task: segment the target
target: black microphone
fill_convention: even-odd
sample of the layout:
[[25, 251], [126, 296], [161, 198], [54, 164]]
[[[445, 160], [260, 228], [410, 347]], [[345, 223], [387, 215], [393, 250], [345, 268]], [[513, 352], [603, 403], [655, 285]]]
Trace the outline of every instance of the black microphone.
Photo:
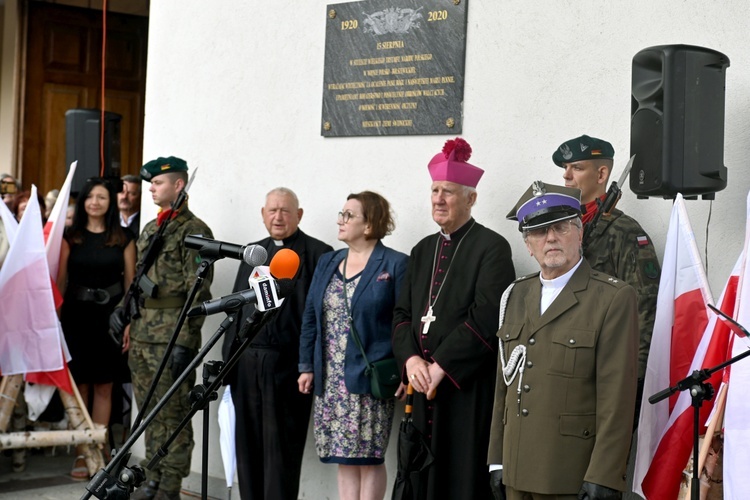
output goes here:
[[[252, 302], [256, 304], [261, 311], [277, 308], [281, 305], [281, 299], [287, 296], [293, 291], [294, 287], [293, 281], [289, 279], [274, 280], [270, 278], [258, 282], [258, 292], [255, 287], [215, 299], [203, 302], [201, 305], [193, 307], [186, 316], [190, 317], [214, 314], [227, 311], [234, 311]], [[272, 286], [275, 290], [275, 297], [272, 289]]]
[[224, 257], [241, 260], [245, 262], [252, 267], [256, 267], [265, 264], [268, 256], [266, 249], [258, 245], [240, 245], [214, 240], [197, 235], [187, 235], [184, 240], [185, 246], [188, 248], [198, 250], [201, 256], [222, 258]]

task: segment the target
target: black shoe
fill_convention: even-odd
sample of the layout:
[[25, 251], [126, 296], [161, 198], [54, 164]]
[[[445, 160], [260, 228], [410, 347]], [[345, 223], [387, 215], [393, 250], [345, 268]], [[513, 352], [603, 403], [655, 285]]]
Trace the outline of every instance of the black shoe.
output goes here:
[[158, 490], [159, 482], [152, 480], [143, 485], [132, 493], [129, 500], [151, 500], [155, 498], [157, 494]]

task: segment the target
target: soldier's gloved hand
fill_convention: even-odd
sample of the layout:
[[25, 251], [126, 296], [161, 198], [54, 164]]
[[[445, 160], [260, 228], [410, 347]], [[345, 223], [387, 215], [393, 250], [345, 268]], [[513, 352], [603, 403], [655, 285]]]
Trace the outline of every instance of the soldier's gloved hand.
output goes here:
[[619, 500], [621, 497], [621, 492], [617, 490], [609, 488], [605, 486], [587, 482], [584, 482], [578, 496], [578, 500]]
[[125, 328], [130, 323], [130, 319], [125, 308], [123, 307], [116, 307], [111, 314], [109, 319], [110, 335], [111, 337], [118, 347], [122, 345], [122, 341]]
[[503, 469], [498, 469], [490, 472], [490, 484], [493, 495], [496, 500], [506, 500], [505, 487], [502, 481], [503, 475]]
[[171, 374], [175, 381], [185, 370], [194, 358], [196, 354], [194, 350], [178, 344], [173, 348], [168, 367], [170, 368]]

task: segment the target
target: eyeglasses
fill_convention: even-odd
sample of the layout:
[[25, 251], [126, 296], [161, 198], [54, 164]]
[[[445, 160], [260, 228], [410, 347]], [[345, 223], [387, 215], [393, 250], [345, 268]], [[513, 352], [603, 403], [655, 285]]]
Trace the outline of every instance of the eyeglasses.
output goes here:
[[345, 211], [347, 212], [338, 212], [337, 222], [345, 224], [349, 222], [351, 218], [363, 217], [360, 215], [356, 215], [349, 211]]
[[548, 226], [526, 230], [525, 231], [526, 236], [536, 240], [546, 238], [548, 230], [552, 230], [557, 236], [563, 236], [569, 234], [573, 226], [574, 227], [580, 227], [572, 220], [565, 220]]

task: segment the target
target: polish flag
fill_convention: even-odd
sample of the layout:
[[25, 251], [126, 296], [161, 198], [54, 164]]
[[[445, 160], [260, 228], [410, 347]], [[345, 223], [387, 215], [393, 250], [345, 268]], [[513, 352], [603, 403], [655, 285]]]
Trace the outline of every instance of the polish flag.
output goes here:
[[[63, 239], [72, 183], [77, 167], [77, 161], [71, 162], [71, 164], [66, 178], [48, 219], [44, 227], [44, 233], [46, 254], [51, 278], [56, 281], [59, 269], [60, 253]], [[56, 306], [59, 307], [62, 302], [62, 298], [59, 294], [59, 290], [57, 284], [53, 290], [56, 294]]]
[[[724, 466], [723, 475], [724, 498], [730, 500], [746, 499], [750, 490], [750, 476], [744, 468], [750, 459], [750, 421], [750, 363], [750, 359], [744, 358], [729, 366], [729, 379], [724, 422]], [[735, 311], [725, 311], [747, 330], [750, 325], [750, 195], [748, 195], [748, 204], [745, 241], [743, 251], [733, 273], [739, 282]], [[750, 350], [750, 339], [745, 336], [734, 336], [731, 355], [736, 356]]]
[[[41, 216], [36, 187], [32, 186], [31, 195], [24, 216], [18, 225], [16, 233], [0, 272], [0, 370], [6, 375], [59, 370], [63, 367], [62, 348], [60, 340], [60, 326], [55, 310], [48, 264], [44, 248]], [[13, 226], [12, 222], [6, 222], [7, 211], [1, 211], [4, 223]]]
[[[644, 386], [644, 393], [638, 429], [638, 443], [633, 486], [634, 491], [648, 500], [677, 499], [683, 471], [691, 455], [693, 442], [693, 411], [689, 391], [679, 392], [653, 405], [648, 402], [648, 397], [679, 382], [695, 370], [720, 364], [726, 358], [729, 330], [723, 321], [717, 323], [716, 315], [705, 305], [713, 301], [682, 196], [677, 195], [673, 208], [666, 243], [654, 327]], [[720, 309], [735, 303], [731, 278], [720, 300]], [[701, 434], [705, 433], [705, 422], [712, 408], [711, 401], [703, 404], [700, 414]], [[708, 380], [716, 390], [720, 385], [722, 374], [718, 371]]]
[[[70, 165], [68, 173], [57, 199], [44, 228], [45, 250], [50, 274], [51, 284], [56, 309], [62, 305], [62, 297], [56, 282], [60, 264], [60, 255], [63, 238], [72, 182], [77, 166], [77, 160]], [[60, 326], [59, 333], [62, 350], [63, 365], [61, 369], [47, 372], [27, 373], [26, 380], [38, 385], [33, 387], [27, 386], [25, 392], [28, 400], [40, 401], [39, 407], [34, 409], [34, 413], [42, 411], [47, 405], [52, 396], [52, 391], [42, 386], [52, 386], [60, 388], [71, 394], [73, 390], [67, 365], [71, 358], [64, 337], [63, 331]]]

